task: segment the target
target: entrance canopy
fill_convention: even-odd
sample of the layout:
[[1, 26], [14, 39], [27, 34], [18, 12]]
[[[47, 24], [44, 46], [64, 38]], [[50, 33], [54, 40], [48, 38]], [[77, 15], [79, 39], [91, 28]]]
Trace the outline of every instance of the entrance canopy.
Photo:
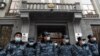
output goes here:
[[31, 20], [38, 21], [45, 21], [43, 20], [50, 21], [67, 21], [65, 20], [69, 21], [72, 21], [74, 17], [74, 13], [72, 12], [68, 13], [70, 12], [54, 12], [50, 11], [52, 12], [30, 12], [29, 15], [31, 19]]

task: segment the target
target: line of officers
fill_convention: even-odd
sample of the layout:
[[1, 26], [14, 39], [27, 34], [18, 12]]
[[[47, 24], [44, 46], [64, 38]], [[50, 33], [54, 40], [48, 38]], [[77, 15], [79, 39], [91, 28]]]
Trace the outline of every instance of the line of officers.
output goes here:
[[43, 36], [43, 40], [42, 38], [41, 42], [37, 42], [35, 41], [31, 38], [30, 37], [28, 43], [24, 43], [21, 38], [22, 38], [22, 33], [18, 32], [16, 33], [15, 33], [14, 37], [16, 38], [10, 42], [7, 46], [7, 47], [0, 51], [0, 56], [99, 56], [98, 47], [98, 45], [96, 41], [96, 38], [91, 35], [88, 35], [88, 39], [89, 39], [87, 43], [86, 42], [85, 40], [80, 37], [78, 38], [78, 42], [75, 44], [70, 44], [69, 39], [67, 38], [63, 38], [63, 42], [60, 44], [55, 43], [57, 42], [53, 42], [51, 41], [48, 33], [44, 33]]

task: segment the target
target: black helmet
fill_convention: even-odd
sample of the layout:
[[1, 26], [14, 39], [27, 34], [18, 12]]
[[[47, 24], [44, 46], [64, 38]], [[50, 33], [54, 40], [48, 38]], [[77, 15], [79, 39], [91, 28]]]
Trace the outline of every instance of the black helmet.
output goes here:
[[51, 35], [47, 32], [43, 32], [42, 35], [42, 36], [46, 36]]
[[93, 35], [88, 35], [87, 37], [88, 39], [92, 38]]
[[33, 37], [29, 37], [28, 40], [29, 42], [33, 42], [34, 40], [34, 38]]
[[87, 39], [80, 37], [77, 38], [78, 41], [82, 40], [85, 41]]
[[78, 37], [77, 39], [78, 41], [82, 40], [82, 37]]
[[16, 32], [14, 35], [14, 36], [18, 34], [20, 34], [22, 37], [22, 33], [20, 32]]

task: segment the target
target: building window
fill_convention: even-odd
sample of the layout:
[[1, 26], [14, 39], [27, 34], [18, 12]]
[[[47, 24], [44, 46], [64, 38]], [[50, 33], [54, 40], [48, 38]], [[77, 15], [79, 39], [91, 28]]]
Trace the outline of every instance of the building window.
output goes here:
[[91, 0], [82, 0], [82, 4], [83, 14], [96, 14], [96, 12], [95, 11], [92, 3]]
[[12, 0], [9, 13], [19, 13], [19, 11], [21, 4], [21, 0]]

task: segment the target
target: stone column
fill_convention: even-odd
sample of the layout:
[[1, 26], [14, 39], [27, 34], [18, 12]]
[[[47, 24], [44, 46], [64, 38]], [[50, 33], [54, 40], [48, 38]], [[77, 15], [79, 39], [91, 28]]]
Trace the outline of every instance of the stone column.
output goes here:
[[74, 29], [75, 40], [76, 42], [78, 37], [82, 37], [82, 32], [80, 24], [82, 17], [82, 12], [80, 11], [81, 12], [74, 13], [73, 25]]
[[74, 30], [73, 23], [72, 22], [68, 22], [68, 29], [70, 41], [71, 44], [75, 44], [75, 39]]
[[25, 43], [26, 42], [28, 41], [29, 33], [30, 24], [29, 13], [23, 13], [25, 12], [21, 13], [22, 26], [21, 29], [22, 35], [22, 39]]

